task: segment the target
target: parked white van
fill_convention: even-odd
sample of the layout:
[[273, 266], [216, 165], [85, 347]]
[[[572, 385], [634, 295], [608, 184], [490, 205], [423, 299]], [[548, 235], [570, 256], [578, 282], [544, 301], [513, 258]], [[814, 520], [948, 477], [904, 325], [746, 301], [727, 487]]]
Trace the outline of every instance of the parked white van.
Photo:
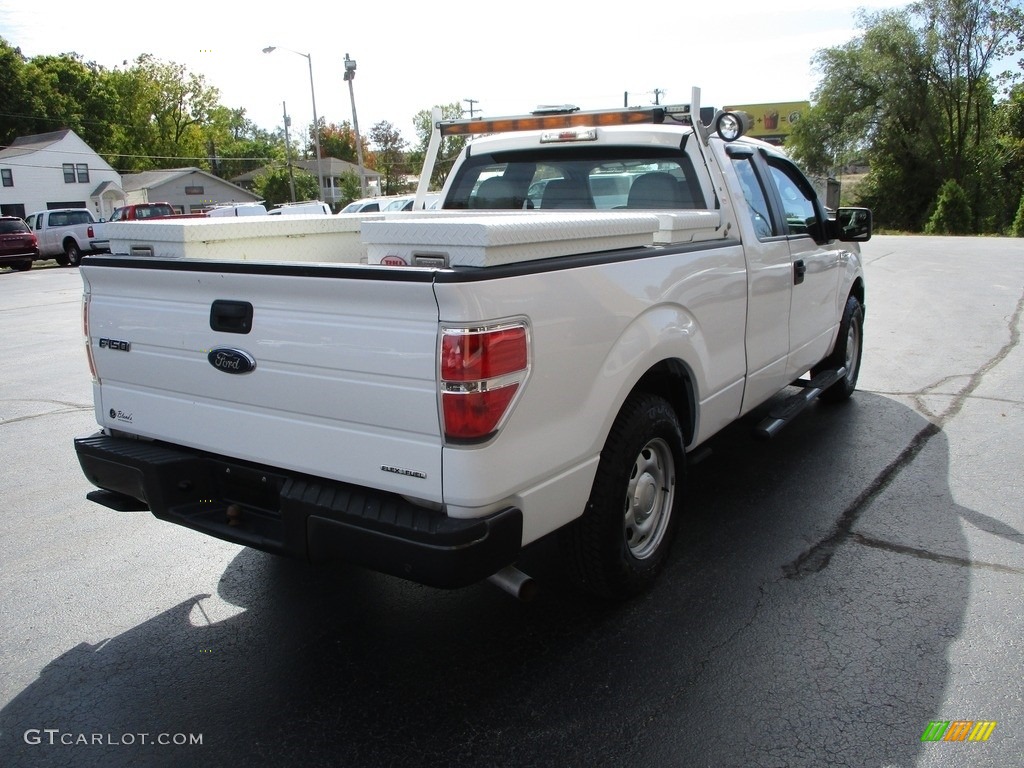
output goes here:
[[285, 215], [298, 214], [331, 215], [332, 211], [327, 203], [320, 201], [306, 201], [302, 202], [283, 204], [269, 211], [269, 215]]
[[267, 215], [267, 209], [262, 203], [244, 203], [242, 204], [233, 204], [214, 207], [206, 212], [207, 217], [228, 217], [262, 215]]

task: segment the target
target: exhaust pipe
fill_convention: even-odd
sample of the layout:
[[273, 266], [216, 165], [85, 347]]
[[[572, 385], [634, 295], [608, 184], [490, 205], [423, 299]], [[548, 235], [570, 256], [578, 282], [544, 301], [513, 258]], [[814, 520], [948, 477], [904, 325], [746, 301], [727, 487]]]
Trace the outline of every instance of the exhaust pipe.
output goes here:
[[532, 578], [514, 566], [508, 566], [488, 577], [487, 581], [505, 591], [522, 602], [529, 602], [534, 598], [539, 587]]

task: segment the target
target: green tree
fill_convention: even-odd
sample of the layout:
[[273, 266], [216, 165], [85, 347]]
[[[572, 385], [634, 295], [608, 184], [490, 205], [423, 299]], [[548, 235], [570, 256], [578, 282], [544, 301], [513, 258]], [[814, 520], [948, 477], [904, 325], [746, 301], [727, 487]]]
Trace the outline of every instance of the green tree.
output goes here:
[[104, 70], [95, 63], [86, 63], [76, 54], [62, 54], [58, 56], [37, 56], [28, 61], [23, 72], [25, 84], [31, 95], [32, 111], [38, 115], [45, 116], [47, 120], [46, 130], [70, 128], [94, 149], [102, 153], [107, 147], [111, 130], [111, 116], [114, 106], [114, 95], [106, 84]]
[[381, 121], [372, 127], [370, 137], [374, 150], [375, 169], [381, 174], [382, 188], [382, 193], [388, 195], [406, 191], [405, 177], [408, 173], [408, 168], [405, 151], [407, 143], [398, 130], [388, 121]]
[[1023, 15], [1018, 0], [923, 0], [901, 9], [858, 16], [863, 35], [843, 46], [818, 52], [814, 61], [823, 75], [809, 117], [796, 126], [790, 145], [795, 155], [814, 171], [832, 170], [856, 154], [865, 154], [872, 169], [861, 189], [862, 202], [874, 208], [878, 222], [903, 229], [920, 230], [944, 180], [956, 180], [974, 204], [974, 228], [979, 230], [990, 215], [984, 198], [990, 194], [993, 150], [992, 119], [998, 86], [1008, 84], [1017, 74], [992, 72], [999, 61], [1021, 49]]
[[[291, 201], [291, 181], [287, 167], [282, 165], [272, 165], [267, 171], [256, 176], [253, 182], [253, 191], [262, 198], [268, 208]], [[318, 190], [319, 186], [317, 176], [300, 169], [294, 169], [295, 200], [314, 200], [319, 199]]]
[[26, 61], [19, 48], [13, 47], [0, 36], [0, 108], [0, 145], [8, 145], [19, 136], [41, 132], [36, 124], [30, 103], [29, 92], [25, 85], [24, 72]]
[[1024, 190], [1024, 85], [1017, 85], [1011, 89], [1006, 99], [998, 104], [994, 119], [995, 146], [992, 152], [998, 163], [998, 171], [992, 178], [995, 194], [990, 195], [993, 200], [1001, 205], [995, 222], [997, 229], [1003, 229], [1016, 220], [1019, 203], [1019, 198]]
[[[456, 159], [468, 140], [465, 136], [442, 137], [428, 188], [435, 190], [442, 188]], [[423, 167], [433, 127], [432, 120], [432, 110], [428, 109], [419, 111], [414, 117], [413, 121], [417, 138], [417, 145], [409, 154], [408, 159], [409, 167], [419, 172]], [[463, 115], [461, 105], [458, 101], [444, 105], [439, 105], [442, 120], [461, 119]]]
[[101, 154], [108, 144], [112, 126], [113, 94], [107, 86], [105, 70], [95, 63], [86, 63], [75, 53], [54, 56], [39, 56], [26, 60], [19, 51], [0, 37], [0, 144], [8, 144], [19, 136], [43, 133], [69, 127]]
[[194, 165], [206, 169], [210, 167], [210, 149], [203, 131], [218, 104], [219, 90], [207, 85], [203, 76], [188, 72], [183, 65], [161, 61], [148, 54], [143, 54], [126, 70], [115, 69], [109, 75], [109, 83], [116, 96], [116, 111], [113, 121], [116, 126], [112, 140], [118, 160], [114, 165], [124, 171], [133, 171]]
[[277, 161], [286, 162], [286, 156], [283, 135], [269, 132], [260, 128], [245, 116], [245, 108], [231, 109], [218, 105], [211, 110], [210, 117], [202, 129], [211, 160], [211, 172], [225, 179], [230, 179]]

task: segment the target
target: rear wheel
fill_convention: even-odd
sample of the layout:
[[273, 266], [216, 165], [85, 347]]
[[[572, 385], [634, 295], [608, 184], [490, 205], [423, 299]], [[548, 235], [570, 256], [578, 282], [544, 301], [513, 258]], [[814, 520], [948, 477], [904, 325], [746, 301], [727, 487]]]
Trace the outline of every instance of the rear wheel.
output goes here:
[[70, 240], [65, 243], [65, 256], [69, 265], [78, 267], [81, 259], [81, 251], [77, 243], [72, 240]]
[[666, 561], [676, 526], [679, 489], [684, 472], [683, 435], [677, 416], [667, 401], [655, 395], [640, 393], [627, 401], [615, 421], [602, 453], [594, 485], [584, 514], [562, 531], [561, 540], [570, 576], [586, 590], [603, 597], [622, 599], [639, 593], [653, 582]]
[[27, 271], [31, 269], [33, 265], [32, 259], [27, 261], [19, 262], [14, 264], [14, 268], [19, 271]]

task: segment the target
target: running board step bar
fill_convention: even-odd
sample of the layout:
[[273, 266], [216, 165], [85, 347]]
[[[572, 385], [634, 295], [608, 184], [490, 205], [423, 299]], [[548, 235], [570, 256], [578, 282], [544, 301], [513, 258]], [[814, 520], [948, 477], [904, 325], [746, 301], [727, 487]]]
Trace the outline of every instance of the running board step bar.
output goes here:
[[800, 380], [793, 382], [793, 386], [800, 386], [803, 390], [791, 396], [774, 408], [770, 412], [757, 426], [755, 430], [755, 436], [767, 439], [772, 437], [776, 434], [811, 403], [823, 392], [847, 375], [847, 368], [843, 366], [836, 369], [826, 370], [819, 373], [810, 380]]

